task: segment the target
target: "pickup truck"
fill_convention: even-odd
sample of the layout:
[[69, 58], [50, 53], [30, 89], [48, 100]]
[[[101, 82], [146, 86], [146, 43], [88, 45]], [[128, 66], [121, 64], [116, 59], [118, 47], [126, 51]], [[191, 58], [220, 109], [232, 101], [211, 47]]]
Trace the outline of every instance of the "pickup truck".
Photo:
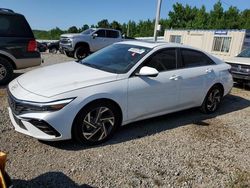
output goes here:
[[235, 82], [242, 83], [244, 83], [250, 86], [250, 47], [245, 49], [242, 52], [235, 57], [230, 59], [226, 60], [226, 64], [227, 63], [231, 65], [231, 73]]
[[60, 50], [62, 50], [67, 56], [76, 58], [77, 59], [81, 59], [85, 58], [88, 54], [94, 52], [98, 50], [114, 43], [119, 42], [123, 40], [121, 33], [119, 30], [99, 28], [91, 28], [86, 30], [81, 33], [75, 34], [65, 34], [61, 35], [60, 40]]

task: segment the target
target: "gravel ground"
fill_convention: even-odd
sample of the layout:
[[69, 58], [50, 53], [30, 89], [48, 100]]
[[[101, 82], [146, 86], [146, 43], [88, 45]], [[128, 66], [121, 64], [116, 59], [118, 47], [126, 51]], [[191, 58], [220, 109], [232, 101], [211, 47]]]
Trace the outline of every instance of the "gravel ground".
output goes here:
[[[80, 146], [72, 141], [54, 142], [42, 142], [14, 131], [8, 116], [7, 109], [6, 87], [0, 87], [0, 150], [8, 153], [7, 172], [12, 176], [14, 187], [236, 187], [250, 187], [250, 88], [234, 87], [230, 95], [225, 98], [218, 112], [212, 115], [201, 114], [197, 109], [188, 110], [130, 124], [120, 129], [111, 140], [99, 146], [91, 147]], [[60, 54], [42, 54], [45, 62], [42, 66], [72, 60]], [[16, 72], [17, 76], [28, 69]]]

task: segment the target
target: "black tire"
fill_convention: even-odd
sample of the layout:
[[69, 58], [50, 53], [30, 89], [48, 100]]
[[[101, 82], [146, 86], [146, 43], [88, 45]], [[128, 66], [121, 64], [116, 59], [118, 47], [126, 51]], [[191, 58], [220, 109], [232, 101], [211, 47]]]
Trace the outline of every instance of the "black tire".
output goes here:
[[65, 52], [66, 56], [69, 57], [73, 58], [74, 56], [73, 52]]
[[223, 92], [222, 88], [216, 85], [209, 90], [202, 104], [201, 108], [200, 108], [203, 113], [210, 114], [216, 111], [219, 107], [223, 96]]
[[77, 140], [79, 143], [87, 145], [94, 145], [102, 143], [106, 141], [110, 138], [111, 138], [118, 126], [119, 127], [121, 123], [121, 117], [119, 113], [119, 111], [112, 103], [105, 101], [99, 101], [101, 102], [92, 103], [83, 108], [78, 114], [73, 124], [72, 130], [72, 134], [73, 138]]
[[0, 57], [0, 85], [3, 85], [8, 84], [11, 79], [12, 79], [13, 75], [13, 68], [11, 64], [12, 63], [7, 60], [7, 59]]
[[74, 53], [74, 58], [79, 60], [83, 59], [88, 56], [89, 52], [88, 48], [85, 46], [81, 46], [77, 47]]
[[51, 53], [56, 54], [57, 52], [57, 48], [53, 47], [48, 51]]

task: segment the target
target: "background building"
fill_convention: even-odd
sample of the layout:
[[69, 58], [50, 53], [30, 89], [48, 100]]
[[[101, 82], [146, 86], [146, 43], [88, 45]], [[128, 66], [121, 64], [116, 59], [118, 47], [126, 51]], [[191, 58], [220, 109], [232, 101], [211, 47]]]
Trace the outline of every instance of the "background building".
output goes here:
[[210, 53], [222, 59], [227, 59], [235, 56], [241, 52], [245, 48], [250, 46], [250, 30], [174, 30], [170, 29], [165, 31], [164, 37], [165, 41], [170, 42], [180, 43], [198, 48]]

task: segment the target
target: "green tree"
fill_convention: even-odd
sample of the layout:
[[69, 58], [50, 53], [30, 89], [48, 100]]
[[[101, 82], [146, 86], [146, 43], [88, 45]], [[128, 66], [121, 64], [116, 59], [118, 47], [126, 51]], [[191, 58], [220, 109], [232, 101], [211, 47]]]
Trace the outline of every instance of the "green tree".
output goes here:
[[100, 29], [101, 28], [110, 28], [110, 25], [107, 19], [104, 19], [100, 21], [97, 23], [97, 25]]
[[196, 15], [194, 19], [192, 27], [195, 29], [207, 29], [208, 27], [208, 21], [209, 15], [206, 11], [206, 9], [204, 5], [199, 9], [197, 10]]
[[169, 14], [169, 26], [172, 28], [191, 28], [193, 27], [195, 18], [198, 11], [199, 10], [195, 7], [192, 8], [191, 6], [187, 5], [184, 7], [181, 3], [177, 3], [173, 5], [173, 11], [170, 11]]
[[225, 28], [230, 29], [239, 29], [240, 27], [240, 17], [239, 10], [235, 7], [230, 6], [228, 10], [224, 12], [224, 20]]
[[65, 32], [61, 30], [61, 29], [57, 27], [53, 29], [52, 29], [49, 31], [50, 35], [49, 39], [55, 40], [53, 39], [59, 39], [61, 34], [62, 34]]
[[250, 29], [250, 9], [245, 9], [244, 11], [240, 13], [240, 21], [241, 19], [240, 24], [241, 22], [240, 27], [242, 29]]
[[78, 30], [76, 26], [73, 26], [68, 29], [68, 33], [78, 33]]
[[127, 25], [127, 34], [125, 34], [129, 37], [135, 37], [137, 34], [137, 26], [135, 21], [132, 21], [130, 20]]
[[81, 29], [81, 31], [85, 31], [85, 30], [89, 29], [89, 25], [86, 24], [85, 23]]
[[221, 1], [218, 1], [215, 5], [214, 3], [213, 10], [210, 11], [209, 20], [209, 28], [212, 29], [223, 29], [227, 27], [225, 27], [224, 18], [224, 11], [222, 6]]
[[113, 21], [110, 25], [112, 29], [114, 29], [122, 31], [121, 24], [119, 22], [115, 21]]

